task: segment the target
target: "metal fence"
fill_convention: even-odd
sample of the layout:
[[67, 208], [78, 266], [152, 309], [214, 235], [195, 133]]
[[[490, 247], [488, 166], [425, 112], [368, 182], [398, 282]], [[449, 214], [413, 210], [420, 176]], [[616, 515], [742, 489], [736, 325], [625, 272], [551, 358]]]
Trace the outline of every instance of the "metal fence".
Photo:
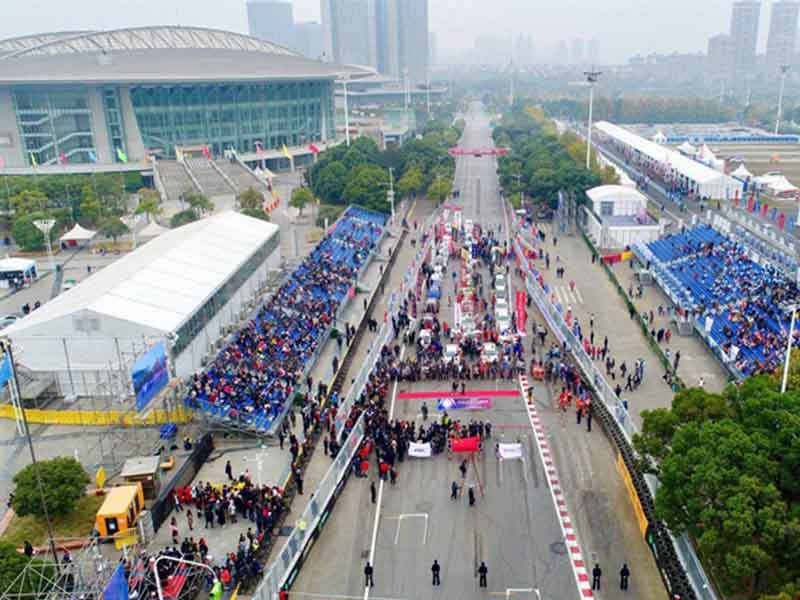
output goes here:
[[[363, 412], [347, 437], [339, 454], [326, 473], [294, 527], [292, 532], [279, 554], [254, 592], [252, 597], [257, 600], [277, 600], [279, 592], [298, 564], [305, 556], [308, 543], [329, 507], [331, 499], [340, 493], [349, 468], [365, 432]], [[362, 366], [336, 412], [346, 418], [355, 401], [359, 398], [380, 355], [381, 348], [393, 338], [391, 317], [397, 313], [405, 293], [415, 285], [418, 274], [426, 254], [433, 244], [433, 235], [419, 250], [411, 265], [407, 270], [399, 290], [391, 294], [388, 304], [386, 321], [382, 325]], [[441, 213], [437, 210], [429, 218], [422, 230], [427, 231], [430, 225]], [[341, 434], [343, 425], [337, 422], [337, 434]]]
[[[626, 400], [618, 397], [606, 380], [604, 375], [584, 350], [582, 345], [565, 321], [562, 307], [549, 301], [546, 288], [538, 284], [539, 271], [528, 262], [522, 249], [523, 244], [530, 247], [521, 236], [516, 236], [513, 243], [515, 251], [520, 258], [528, 275], [525, 279], [527, 290], [552, 331], [571, 354], [587, 380], [592, 383], [596, 396], [604, 405], [617, 424], [628, 445], [632, 447], [632, 438], [639, 430], [629, 414]], [[676, 536], [670, 534], [678, 558], [685, 571], [697, 598], [704, 600], [717, 600], [717, 596], [707, 577], [690, 541], [686, 535]], [[652, 497], [655, 498], [658, 483], [654, 477], [645, 477], [645, 481]]]

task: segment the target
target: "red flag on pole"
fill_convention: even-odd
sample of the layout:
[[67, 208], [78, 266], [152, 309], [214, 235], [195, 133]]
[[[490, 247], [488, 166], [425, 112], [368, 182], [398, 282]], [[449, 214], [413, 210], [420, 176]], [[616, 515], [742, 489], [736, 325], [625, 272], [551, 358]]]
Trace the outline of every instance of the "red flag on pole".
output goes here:
[[62, 150], [59, 155], [59, 161], [60, 163], [64, 163], [68, 162], [67, 156], [66, 155], [64, 151]]
[[320, 150], [319, 149], [315, 144], [311, 143], [308, 147], [311, 152], [315, 155], [319, 154]]
[[202, 150], [203, 155], [209, 160], [213, 159], [212, 158], [212, 156], [208, 146], [204, 146]]

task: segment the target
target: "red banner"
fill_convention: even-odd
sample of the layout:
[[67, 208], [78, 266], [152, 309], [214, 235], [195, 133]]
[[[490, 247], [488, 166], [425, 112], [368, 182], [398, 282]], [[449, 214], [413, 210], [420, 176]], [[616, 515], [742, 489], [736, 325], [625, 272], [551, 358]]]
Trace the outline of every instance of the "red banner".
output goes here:
[[454, 453], [475, 452], [479, 451], [480, 440], [479, 436], [472, 436], [474, 437], [462, 438], [453, 438], [450, 442], [450, 450]]
[[516, 319], [518, 334], [524, 335], [526, 328], [526, 317], [527, 319], [526, 310], [526, 293], [522, 291], [516, 291]]

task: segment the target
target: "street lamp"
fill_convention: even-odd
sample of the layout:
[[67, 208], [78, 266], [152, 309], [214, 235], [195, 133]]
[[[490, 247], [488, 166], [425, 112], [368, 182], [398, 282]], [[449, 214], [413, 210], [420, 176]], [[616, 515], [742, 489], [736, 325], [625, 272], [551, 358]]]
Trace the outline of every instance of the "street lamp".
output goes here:
[[778, 136], [779, 129], [782, 113], [782, 106], [785, 84], [786, 77], [790, 67], [787, 63], [780, 65], [781, 79], [778, 102], [777, 114], [774, 134]]
[[590, 87], [589, 109], [587, 133], [587, 142], [586, 169], [590, 168], [592, 126], [593, 106], [593, 96], [594, 86], [601, 72], [597, 71], [588, 71], [583, 73], [587, 77], [587, 81]]
[[348, 91], [347, 84], [350, 78], [350, 74], [346, 72], [342, 72], [340, 76], [340, 81], [342, 82], [344, 94], [344, 104], [345, 126], [345, 134], [346, 144], [349, 148], [350, 144], [349, 119], [348, 96]]
[[136, 225], [138, 224], [140, 215], [134, 214], [122, 216], [121, 221], [131, 230], [132, 234], [132, 250], [135, 250], [137, 241], [136, 236]]
[[789, 334], [787, 342], [786, 352], [781, 389], [781, 394], [785, 393], [787, 387], [790, 358], [792, 346], [794, 329], [796, 321], [796, 317], [798, 306], [796, 305], [791, 306], [792, 314], [790, 324]]
[[41, 219], [33, 222], [35, 227], [44, 234], [45, 241], [48, 254], [51, 271], [55, 271], [55, 267], [50, 238], [50, 233], [55, 225], [55, 219]]
[[393, 167], [389, 167], [389, 177], [390, 175], [389, 184], [389, 189], [387, 193], [387, 200], [389, 201], [391, 208], [391, 216], [392, 222], [394, 222], [395, 212], [395, 207], [394, 200], [395, 196], [393, 184], [394, 184], [393, 177]]

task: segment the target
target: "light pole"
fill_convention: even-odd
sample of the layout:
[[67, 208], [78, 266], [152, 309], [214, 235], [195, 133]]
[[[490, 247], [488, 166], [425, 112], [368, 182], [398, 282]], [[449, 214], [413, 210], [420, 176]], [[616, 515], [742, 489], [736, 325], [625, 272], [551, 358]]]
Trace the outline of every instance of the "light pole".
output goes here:
[[587, 145], [586, 168], [590, 169], [592, 127], [593, 105], [593, 96], [594, 86], [601, 72], [597, 71], [588, 71], [583, 73], [587, 78], [590, 88], [589, 108], [587, 132]]
[[781, 81], [780, 85], [776, 121], [774, 134], [778, 136], [779, 129], [782, 113], [782, 106], [785, 84], [786, 77], [790, 67], [788, 64], [781, 64], [780, 67], [781, 77]]
[[792, 347], [794, 327], [795, 327], [796, 317], [798, 306], [794, 304], [791, 308], [792, 312], [788, 339], [782, 380], [781, 393], [785, 393], [787, 387], [790, 359]]
[[340, 79], [343, 85], [344, 97], [344, 105], [345, 127], [345, 134], [346, 144], [349, 148], [350, 144], [349, 119], [348, 92], [347, 83], [350, 77], [349, 73], [343, 72], [340, 77]]
[[395, 198], [393, 176], [393, 167], [389, 167], [389, 177], [390, 175], [389, 184], [389, 189], [387, 193], [387, 198], [390, 204], [391, 208], [391, 218], [394, 223], [395, 212], [395, 208], [394, 199]]
[[48, 254], [51, 271], [55, 272], [55, 267], [50, 237], [50, 233], [55, 225], [55, 219], [41, 219], [33, 222], [35, 227], [44, 234], [45, 241]]
[[159, 600], [163, 600], [164, 598], [161, 582], [157, 567], [158, 563], [163, 560], [167, 560], [179, 563], [204, 568], [212, 574], [215, 583], [217, 580], [217, 575], [209, 565], [176, 557], [165, 555], [161, 555], [153, 561], [152, 566]]
[[135, 250], [137, 241], [136, 236], [136, 226], [139, 220], [139, 215], [135, 214], [126, 215], [121, 218], [121, 220], [124, 224], [128, 226], [131, 231], [132, 235], [132, 249]]

